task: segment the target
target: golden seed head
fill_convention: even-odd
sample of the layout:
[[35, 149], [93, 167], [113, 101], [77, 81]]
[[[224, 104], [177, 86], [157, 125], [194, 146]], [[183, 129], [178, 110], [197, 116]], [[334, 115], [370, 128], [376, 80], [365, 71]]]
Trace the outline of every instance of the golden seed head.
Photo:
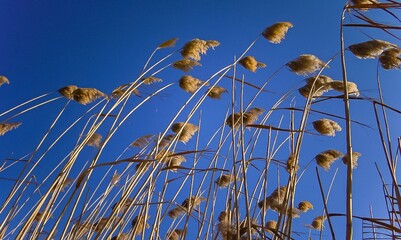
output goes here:
[[181, 166], [182, 163], [186, 161], [185, 157], [182, 155], [176, 155], [172, 152], [169, 152], [165, 150], [162, 150], [157, 154], [155, 159], [162, 162], [166, 164], [167, 167], [172, 168], [169, 170], [174, 171], [176, 171], [176, 168], [173, 167], [177, 167]]
[[330, 149], [320, 153], [319, 154], [315, 156], [316, 162], [319, 166], [321, 166], [324, 170], [328, 171], [330, 168], [333, 162], [337, 160], [340, 157], [344, 155], [339, 151]]
[[266, 39], [272, 43], [278, 44], [279, 43], [285, 38], [285, 35], [289, 29], [293, 27], [293, 24], [289, 22], [278, 22], [266, 28], [262, 33], [262, 34]]
[[305, 55], [301, 55], [296, 59], [287, 63], [286, 65], [290, 68], [290, 70], [298, 75], [307, 75], [312, 73], [324, 67], [326, 64], [315, 56], [310, 54], [303, 54]]
[[216, 99], [220, 99], [223, 93], [228, 92], [225, 88], [219, 86], [215, 86], [210, 88], [207, 90], [207, 95], [211, 98]]
[[186, 209], [196, 208], [198, 206], [204, 201], [206, 201], [206, 198], [199, 196], [191, 196], [190, 198], [186, 198], [182, 203], [181, 206]]
[[235, 179], [233, 174], [224, 174], [218, 178], [215, 182], [220, 188], [224, 188], [229, 186], [233, 181], [234, 183], [234, 179]]
[[179, 138], [178, 138], [181, 142], [186, 143], [189, 141], [199, 128], [195, 125], [191, 123], [178, 122], [174, 124], [173, 124], [171, 128], [173, 132], [179, 134]]
[[267, 210], [271, 208], [274, 210], [278, 210], [281, 209], [284, 202], [285, 195], [287, 190], [287, 186], [280, 186], [282, 187], [278, 188], [272, 192], [272, 194], [266, 198], [267, 199], [261, 201], [258, 203], [258, 207], [261, 208], [261, 209], [266, 207], [266, 211]]
[[335, 132], [337, 131], [341, 131], [342, 129], [338, 123], [334, 121], [329, 119], [324, 118], [313, 122], [313, 126], [317, 132], [318, 132], [321, 134], [331, 136], [335, 136]]
[[79, 88], [73, 91], [73, 99], [79, 103], [85, 105], [92, 102], [101, 97], [105, 97], [106, 95], [100, 91], [94, 88]]
[[130, 145], [130, 146], [134, 147], [143, 148], [147, 146], [154, 137], [154, 135], [146, 135], [142, 136], [133, 141]]
[[1, 136], [8, 132], [9, 131], [10, 131], [17, 128], [18, 127], [23, 123], [19, 122], [16, 122], [14, 123], [0, 123], [0, 136]]
[[[124, 84], [113, 90], [111, 95], [109, 96], [112, 98], [118, 99], [119, 98], [123, 96], [123, 95], [127, 90], [129, 86], [129, 84]], [[133, 94], [137, 96], [140, 96], [139, 90], [136, 87], [130, 90], [131, 94]]]
[[[334, 90], [344, 93], [345, 91], [344, 85], [343, 81], [333, 81], [329, 83], [331, 88]], [[352, 95], [359, 96], [359, 91], [357, 87], [356, 83], [348, 81], [347, 83], [347, 87], [349, 95]]]
[[266, 224], [265, 228], [267, 228], [267, 230], [269, 233], [273, 233], [273, 231], [275, 231], [277, 226], [277, 222], [273, 220], [269, 220]]
[[[352, 169], [355, 169], [357, 167], [358, 163], [357, 163], [359, 158], [362, 154], [358, 152], [352, 152]], [[344, 156], [342, 159], [343, 162], [346, 166], [348, 162], [348, 157], [349, 156], [345, 155]]]
[[189, 59], [183, 59], [178, 61], [177, 61], [172, 64], [173, 67], [177, 69], [181, 70], [185, 72], [189, 72], [191, 70], [196, 66], [202, 66], [199, 62]]
[[169, 235], [168, 239], [171, 240], [178, 240], [182, 237], [184, 236], [185, 232], [183, 229], [177, 229], [173, 230], [170, 234], [169, 232], [168, 237]]
[[261, 62], [256, 61], [256, 59], [252, 56], [246, 56], [239, 60], [239, 63], [246, 69], [251, 71], [252, 72], [257, 72], [255, 71], [259, 68], [263, 68], [267, 65]]
[[379, 2], [376, 0], [351, 0], [351, 3], [352, 1], [354, 7], [358, 7], [360, 10], [365, 11], [369, 10], [369, 8], [372, 8], [368, 5], [378, 4]]
[[222, 239], [228, 239], [226, 240], [236, 239], [237, 237], [237, 233], [236, 226], [233, 225], [228, 222], [219, 222], [217, 226], [219, 232], [220, 232]]
[[0, 76], [0, 86], [4, 84], [10, 84], [10, 83], [9, 79], [5, 76]]
[[324, 226], [323, 224], [326, 218], [325, 216], [319, 216], [315, 218], [313, 219], [315, 220], [313, 220], [311, 225], [313, 229], [320, 231], [322, 231]]
[[242, 114], [240, 113], [236, 113], [232, 114], [227, 118], [225, 123], [232, 128], [236, 129], [237, 128], [241, 125], [241, 115], [244, 126], [245, 125], [253, 124], [264, 111], [263, 109], [259, 108], [253, 108], [249, 110], [249, 111]]
[[314, 86], [317, 90], [322, 91], [327, 91], [331, 89], [331, 87], [329, 83], [333, 82], [333, 79], [327, 76], [321, 75], [317, 76], [316, 76], [305, 79], [307, 86], [311, 86], [310, 87]]
[[[127, 198], [124, 202], [123, 204], [118, 210], [118, 214], [121, 214], [128, 209], [131, 204], [133, 200], [131, 198]], [[113, 203], [112, 210], [114, 210], [112, 211], [117, 210], [116, 207], [117, 209], [117, 203], [115, 203], [114, 205]]]
[[[174, 138], [175, 136], [174, 134], [171, 134], [164, 136], [160, 141], [159, 145], [158, 143], [158, 148], [162, 148], [166, 147]], [[157, 141], [157, 139], [154, 140]]]
[[379, 56], [384, 50], [391, 48], [397, 47], [397, 46], [389, 42], [381, 40], [371, 40], [369, 41], [351, 45], [347, 48], [358, 58], [363, 58], [361, 59], [371, 58], [375, 58]]
[[145, 85], [146, 84], [149, 85], [153, 83], [162, 82], [162, 79], [151, 76], [149, 77], [148, 77], [141, 79]]
[[[307, 85], [304, 86], [298, 89], [299, 93], [304, 97], [308, 99], [310, 96], [311, 94], [311, 99], [314, 100], [314, 99], [323, 95], [324, 91], [317, 90], [311, 91], [311, 87]], [[315, 89], [317, 88], [312, 88]]]
[[301, 201], [298, 205], [297, 209], [298, 208], [301, 211], [305, 213], [306, 212], [311, 209], [313, 209], [313, 205], [308, 201]]
[[379, 62], [380, 62], [382, 67], [385, 69], [389, 70], [390, 69], [399, 69], [401, 64], [401, 60], [399, 55], [401, 54], [401, 49], [397, 47], [398, 48], [391, 48], [384, 51], [383, 52], [379, 57]]
[[102, 135], [98, 134], [99, 133], [95, 133], [93, 134], [92, 134], [86, 144], [87, 146], [91, 146], [97, 148], [99, 148], [101, 145]]
[[184, 58], [188, 59], [192, 59], [198, 61], [201, 59], [201, 54], [206, 54], [207, 50], [210, 48], [214, 49], [214, 47], [216, 47], [220, 45], [221, 44], [217, 41], [213, 40], [204, 41], [206, 40], [197, 39], [193, 39], [185, 44], [182, 50], [181, 49], [181, 54]]
[[293, 169], [295, 173], [296, 172], [299, 170], [299, 165], [295, 163], [297, 162], [295, 156], [295, 154], [293, 153], [291, 153], [286, 162], [287, 169], [287, 173], [288, 171], [290, 174]]
[[218, 217], [218, 221], [221, 222], [228, 222], [229, 219], [227, 218], [229, 217], [227, 211], [224, 211], [220, 212], [220, 213]]
[[73, 100], [73, 93], [77, 88], [78, 90], [78, 87], [74, 85], [68, 85], [70, 86], [66, 86], [62, 88], [58, 89], [58, 91], [60, 94], [68, 99]]
[[[194, 93], [204, 82], [198, 79], [188, 75], [184, 76], [182, 76], [179, 81], [179, 86], [185, 91], [190, 93]], [[205, 84], [205, 86], [208, 86], [208, 84]]]
[[159, 49], [163, 48], [174, 47], [178, 39], [179, 38], [173, 38], [171, 39], [170, 39], [162, 43], [158, 46]]
[[173, 219], [175, 219], [179, 217], [179, 216], [185, 212], [185, 210], [181, 207], [177, 207], [175, 208], [174, 208], [168, 212], [168, 216]]
[[134, 236], [141, 234], [144, 230], [145, 232], [145, 227], [147, 230], [150, 226], [147, 222], [147, 221], [150, 217], [148, 215], [146, 219], [145, 216], [139, 216], [141, 215], [137, 216], [133, 219], [131, 224], [132, 228], [134, 231]]

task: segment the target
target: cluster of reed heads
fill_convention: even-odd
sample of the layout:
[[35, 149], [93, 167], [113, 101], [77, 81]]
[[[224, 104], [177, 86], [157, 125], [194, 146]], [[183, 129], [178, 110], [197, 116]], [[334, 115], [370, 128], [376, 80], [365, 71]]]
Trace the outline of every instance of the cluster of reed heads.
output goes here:
[[[335, 236], [337, 229], [345, 229], [344, 225], [332, 227], [329, 200], [320, 180], [320, 170], [322, 175], [335, 172], [330, 168], [356, 170], [361, 152], [351, 151], [344, 136], [344, 145], [332, 149], [300, 148], [305, 138], [337, 138], [336, 133], [346, 130], [347, 137], [352, 125], [361, 123], [351, 120], [347, 111], [342, 115], [313, 110], [320, 103], [341, 98], [347, 103], [353, 100], [375, 102], [384, 111], [387, 107], [382, 100], [373, 100], [362, 95], [356, 82], [348, 81], [344, 69], [346, 65], [342, 60], [342, 79], [335, 80], [323, 73], [338, 55], [324, 62], [313, 54], [303, 54], [287, 62], [260, 85], [248, 81], [248, 77], [257, 72], [269, 70], [268, 66], [250, 54], [254, 45], [261, 41], [280, 45], [293, 25], [289, 22], [278, 22], [268, 27], [231, 63], [204, 79], [188, 73], [200, 67], [202, 56], [221, 45], [217, 40], [192, 39], [180, 48], [154, 61], [159, 51], [174, 49], [178, 39], [170, 39], [157, 46], [135, 81], [118, 86], [109, 95], [97, 89], [71, 85], [60, 88], [56, 93], [46, 94], [1, 113], [0, 136], [11, 136], [24, 128], [23, 122], [15, 121], [18, 117], [55, 100], [67, 102], [33, 152], [15, 162], [4, 161], [0, 167], [0, 174], [11, 174], [17, 177], [7, 189], [7, 196], [2, 197], [0, 212], [0, 239], [134, 239], [292, 239], [324, 235], [326, 220], [330, 225], [330, 235]], [[136, 114], [165, 91], [180, 91], [182, 103], [177, 102], [177, 109], [169, 119], [163, 116], [164, 130], [140, 136], [128, 142], [120, 129], [136, 121], [146, 121], [146, 116]], [[399, 69], [401, 49], [395, 44], [383, 40], [371, 39], [364, 42], [352, 44], [342, 49], [341, 54], [350, 53], [360, 59], [376, 59], [384, 70]], [[390, 13], [401, 5], [393, 1], [382, 3], [371, 0], [359, 1], [353, 0], [345, 6], [344, 11], [357, 16], [369, 26], [386, 30], [387, 26], [376, 23], [366, 17], [366, 12], [377, 9]], [[58, 163], [38, 181], [35, 176], [50, 157], [51, 149], [81, 122], [85, 123], [73, 146], [64, 157], [58, 156]], [[274, 103], [263, 100], [270, 94], [268, 85], [279, 72], [287, 70], [301, 78], [298, 88], [286, 90]], [[210, 101], [226, 101], [229, 107], [218, 117], [213, 117], [216, 126], [202, 126]], [[86, 105], [84, 113], [66, 127], [58, 126], [60, 117], [67, 112], [70, 104]], [[297, 189], [310, 188], [311, 183], [303, 182], [303, 178], [310, 168], [315, 168], [318, 178], [309, 199], [298, 199]], [[126, 148], [112, 160], [107, 153], [115, 140], [120, 146], [126, 142]], [[167, 68], [175, 68], [177, 81], [165, 82], [161, 76]], [[44, 143], [58, 127], [64, 129], [46, 149]], [[307, 151], [313, 151], [314, 158], [309, 160], [301, 157]], [[6, 76], [0, 76], [0, 85], [11, 83]], [[394, 183], [395, 166], [389, 163], [390, 174]], [[399, 225], [391, 224], [385, 229], [397, 232]], [[245, 71], [242, 80], [235, 75], [238, 71]], [[92, 147], [93, 153], [88, 157], [84, 151]], [[352, 215], [349, 209], [344, 209], [344, 216]], [[52, 99], [46, 100], [52, 94], [60, 94]], [[344, 164], [333, 165], [341, 158]], [[350, 200], [347, 195], [335, 197]], [[297, 104], [287, 100], [297, 98]], [[181, 90], [172, 89], [177, 84]], [[179, 60], [170, 60], [179, 55]], [[152, 91], [144, 94], [143, 89]], [[31, 106], [36, 101], [42, 102]]]

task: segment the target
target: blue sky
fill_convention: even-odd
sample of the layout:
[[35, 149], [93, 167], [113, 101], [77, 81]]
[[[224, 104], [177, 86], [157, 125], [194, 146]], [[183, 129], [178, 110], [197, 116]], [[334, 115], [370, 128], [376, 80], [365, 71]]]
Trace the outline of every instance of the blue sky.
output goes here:
[[[280, 45], [274, 45], [261, 38], [248, 53], [268, 65], [254, 74], [238, 67], [237, 77], [244, 76], [247, 81], [260, 86], [270, 75], [284, 64], [302, 54], [314, 54], [325, 62], [340, 51], [339, 31], [341, 12], [345, 1], [329, 1], [325, 2], [313, 0], [299, 1], [158, 1], [18, 1], [2, 0], [0, 4], [0, 75], [6, 75], [12, 84], [0, 87], [0, 113], [22, 102], [44, 93], [53, 92], [62, 87], [72, 84], [82, 87], [94, 87], [108, 94], [115, 88], [136, 79], [150, 54], [160, 43], [174, 37], [180, 38], [175, 49], [179, 49], [186, 42], [194, 38], [217, 40], [222, 44], [202, 57], [202, 68], [195, 69], [189, 73], [203, 80], [232, 62], [234, 58], [239, 56], [264, 28], [278, 21], [291, 21], [294, 26]], [[380, 180], [374, 165], [375, 160], [387, 174], [377, 131], [355, 124], [354, 131], [354, 150], [362, 153], [361, 161], [354, 174], [355, 192], [355, 215], [368, 216], [370, 204], [376, 216], [386, 216]], [[161, 132], [176, 111], [189, 96], [176, 84], [148, 102], [118, 134], [121, 141], [111, 142], [105, 157], [116, 158], [130, 141], [145, 134]], [[0, 138], [0, 158], [19, 158], [32, 152], [40, 139], [65, 103], [66, 99], [61, 99], [12, 119], [23, 122], [22, 126]], [[348, 52], [347, 59], [349, 79], [357, 83], [362, 96], [377, 98], [376, 73], [376, 60], [359, 60]], [[268, 109], [280, 96], [291, 88], [301, 86], [303, 78], [283, 69], [272, 81], [269, 89], [272, 93], [262, 95], [253, 106]], [[344, 130], [334, 138], [311, 135], [306, 136], [301, 153], [300, 166], [304, 167], [317, 153], [333, 146], [346, 152]], [[220, 101], [207, 100], [202, 107], [204, 135], [214, 131], [223, 123], [225, 112], [230, 105], [230, 94], [226, 94]], [[322, 205], [317, 190], [315, 171], [312, 163], [299, 187], [299, 199], [314, 195], [315, 211], [296, 221], [296, 227], [307, 233], [303, 226], [321, 213]], [[399, 71], [380, 71], [386, 103], [396, 108], [401, 106], [397, 93], [400, 88]], [[344, 212], [345, 167], [338, 160], [339, 171], [329, 202], [329, 208], [334, 212]], [[371, 103], [356, 102], [351, 105], [353, 118], [376, 129]], [[181, 73], [169, 68], [157, 75], [163, 79], [163, 84], [146, 87], [143, 94], [150, 93], [166, 83], [177, 82]], [[58, 124], [69, 124], [88, 108], [72, 102]], [[55, 160], [66, 154], [76, 143], [67, 139], [62, 140], [48, 155]], [[345, 30], [345, 45], [371, 40], [359, 30], [350, 28]], [[316, 106], [316, 110], [324, 111], [343, 116], [342, 99]], [[324, 73], [335, 79], [341, 79], [341, 66], [338, 56]], [[281, 106], [302, 106], [304, 99], [296, 93]], [[39, 180], [46, 176], [45, 172], [55, 166], [55, 161], [40, 165], [36, 173]], [[321, 171], [323, 182], [327, 190], [336, 166], [328, 172]], [[372, 36], [397, 43], [395, 39], [378, 31], [365, 31]], [[277, 125], [282, 116], [288, 120], [289, 113], [273, 115], [268, 124]], [[399, 136], [399, 116], [391, 115], [394, 126], [394, 137]], [[342, 218], [335, 220], [340, 240], [344, 231]], [[18, 172], [16, 167], [7, 172], [0, 172], [0, 177], [11, 178]], [[361, 233], [360, 222], [355, 221], [355, 239], [359, 238]], [[46, 147], [63, 130], [61, 126], [46, 142]], [[245, 101], [249, 101], [256, 91], [246, 88]], [[284, 161], [289, 147], [287, 143], [278, 157]], [[171, 50], [163, 49], [156, 54], [156, 59], [167, 55]], [[85, 149], [88, 159], [94, 156], [92, 149]], [[179, 149], [190, 149], [192, 144], [179, 145]], [[318, 119], [320, 115], [310, 115], [310, 121]], [[231, 83], [227, 81], [222, 84], [228, 89]], [[172, 60], [178, 60], [182, 56], [175, 54]], [[135, 100], [127, 106], [134, 106], [140, 100]], [[392, 19], [382, 18], [385, 23], [391, 23]], [[312, 130], [312, 124], [308, 123], [307, 129]], [[45, 146], [37, 153], [43, 154]], [[329, 234], [327, 226], [323, 234]], [[239, 111], [239, 101], [235, 107]], [[4, 184], [10, 183], [0, 180]]]

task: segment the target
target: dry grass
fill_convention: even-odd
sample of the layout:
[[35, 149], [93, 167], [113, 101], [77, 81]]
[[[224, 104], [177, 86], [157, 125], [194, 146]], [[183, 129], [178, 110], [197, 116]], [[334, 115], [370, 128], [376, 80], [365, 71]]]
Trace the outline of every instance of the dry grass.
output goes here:
[[[361, 154], [352, 150], [352, 163], [348, 156], [334, 149], [339, 142], [350, 149], [352, 141], [318, 136], [309, 130], [311, 124], [318, 134], [332, 136], [343, 129], [338, 122], [327, 118], [340, 119], [349, 136], [351, 126], [366, 127], [368, 120], [355, 115], [351, 121], [351, 113], [338, 111], [338, 96], [330, 96], [332, 90], [343, 94], [346, 103], [356, 99], [371, 106], [373, 101], [378, 130], [389, 170], [385, 180], [398, 186], [396, 174], [400, 143], [390, 137], [391, 127], [388, 118], [401, 113], [397, 108], [385, 105], [378, 80], [379, 99], [373, 97], [348, 98], [348, 95], [359, 96], [357, 83], [365, 90], [364, 81], [350, 82], [343, 67], [343, 81], [334, 80], [323, 74], [329, 63], [335, 66], [336, 57], [325, 62], [310, 54], [304, 54], [291, 61], [281, 59], [284, 66], [265, 78], [258, 77], [270, 71], [259, 71], [254, 74], [247, 71], [240, 78], [236, 72], [240, 65], [253, 73], [266, 65], [256, 60], [264, 56], [256, 51], [255, 57], [249, 55], [256, 42], [263, 37], [272, 43], [281, 43], [293, 23], [278, 22], [266, 28], [233, 62], [207, 76], [199, 75], [203, 80], [188, 75], [182, 76], [180, 70], [187, 72], [198, 66], [202, 55], [221, 44], [215, 40], [192, 40], [155, 61], [164, 48], [174, 48], [178, 39], [175, 37], [158, 45], [148, 59], [136, 79], [111, 91], [111, 102], [106, 94], [94, 88], [78, 88], [74, 84], [58, 89], [61, 95], [30, 107], [30, 103], [42, 98], [36, 98], [0, 114], [6, 118], [0, 124], [0, 136], [10, 137], [24, 130], [7, 133], [22, 124], [8, 121], [52, 101], [64, 101], [66, 103], [27, 157], [4, 159], [0, 166], [0, 173], [20, 172], [20, 175], [6, 180], [14, 183], [0, 205], [0, 239], [307, 239], [307, 228], [321, 231], [323, 237], [327, 235], [324, 222], [328, 220], [332, 237], [337, 229], [345, 226], [332, 226], [329, 218], [353, 214], [348, 208], [336, 215], [329, 211], [335, 202], [346, 200], [349, 203], [350, 195], [335, 195], [335, 201], [329, 201], [331, 189], [344, 184], [344, 179], [335, 178], [345, 167], [340, 164], [337, 170], [329, 171], [335, 161], [341, 157], [345, 164], [355, 169]], [[357, 58], [373, 58], [386, 70], [400, 69], [400, 49], [395, 44], [377, 39], [349, 46], [348, 48]], [[353, 1], [345, 10], [357, 15], [357, 19], [378, 28], [359, 10], [392, 10], [375, 1]], [[288, 67], [292, 73], [303, 76], [315, 74], [287, 89], [270, 89], [270, 82], [283, 80], [275, 78], [280, 71]], [[326, 171], [321, 182], [317, 166], [321, 199], [309, 165], [313, 160]], [[156, 105], [167, 97], [174, 99], [164, 115], [157, 114], [160, 108]], [[78, 106], [87, 110], [79, 116], [69, 111], [68, 104], [77, 104], [69, 100], [88, 106]], [[399, 222], [379, 226], [395, 233], [401, 230]], [[61, 129], [64, 114], [76, 117], [71, 124]], [[395, 201], [389, 205], [389, 213], [394, 212], [394, 220], [400, 217], [395, 213], [399, 204]], [[391, 199], [401, 200], [399, 188], [393, 187]], [[308, 199], [299, 202], [299, 193], [308, 188]], [[49, 164], [52, 152], [67, 150]], [[0, 75], [0, 85], [9, 83], [8, 79]], [[64, 136], [75, 136], [71, 145]], [[222, 98], [223, 93], [230, 93], [231, 99]], [[183, 91], [169, 87], [177, 84]], [[331, 182], [327, 190], [323, 183]], [[370, 222], [379, 221], [370, 216]], [[107, 101], [95, 101], [104, 97]], [[287, 72], [290, 77], [300, 78]], [[199, 88], [210, 86], [206, 91]]]

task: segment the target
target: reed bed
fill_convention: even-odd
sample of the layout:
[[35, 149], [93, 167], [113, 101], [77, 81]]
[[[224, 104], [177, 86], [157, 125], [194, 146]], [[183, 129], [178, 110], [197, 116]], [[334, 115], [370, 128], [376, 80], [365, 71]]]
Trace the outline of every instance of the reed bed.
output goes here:
[[[0, 167], [0, 180], [13, 183], [4, 188], [0, 204], [0, 239], [278, 239], [352, 238], [358, 227], [353, 221], [369, 222], [371, 231], [364, 231], [362, 237], [368, 239], [379, 239], [381, 233], [390, 239], [401, 236], [400, 212], [401, 196], [397, 179], [397, 165], [401, 147], [401, 140], [393, 132], [401, 111], [385, 103], [380, 73], [400, 69], [400, 50], [395, 42], [375, 39], [359, 43], [348, 43], [344, 29], [367, 31], [376, 30], [384, 31], [392, 39], [399, 39], [393, 31], [401, 28], [401, 22], [397, 16], [401, 3], [394, 1], [352, 1], [345, 4], [341, 24], [341, 49], [330, 53], [334, 57], [324, 60], [314, 54], [306, 53], [283, 61], [279, 70], [269, 69], [269, 63], [263, 63], [263, 53], [253, 51], [255, 44], [265, 44], [267, 50], [286, 43], [297, 23], [285, 22], [272, 23], [255, 35], [255, 39], [222, 68], [216, 69], [207, 63], [207, 55], [218, 55], [220, 41], [195, 38], [183, 43], [177, 38], [164, 41], [155, 48], [134, 80], [104, 92], [90, 86], [68, 85], [0, 112], [0, 137], [11, 136], [18, 131], [30, 132], [19, 119], [23, 115], [34, 115], [38, 108], [61, 106], [55, 116], [41, 116], [48, 119], [34, 146], [17, 159], [2, 159]], [[354, 143], [365, 136], [353, 134], [353, 128], [376, 132], [382, 146], [376, 146], [378, 151], [383, 151], [382, 159], [370, 159], [370, 164], [377, 161], [377, 179], [384, 187], [387, 216], [361, 216], [353, 212], [353, 200], [354, 172], [369, 161], [362, 149], [353, 150]], [[377, 62], [377, 76], [369, 80], [377, 81], [377, 89], [372, 97], [365, 89], [363, 80], [348, 81], [348, 70], [353, 68], [345, 62], [354, 58]], [[289, 72], [299, 83], [275, 93], [270, 92], [270, 83], [284, 81], [279, 77], [281, 72]], [[354, 107], [364, 105], [374, 115], [376, 127], [366, 124], [365, 118], [354, 115]], [[380, 11], [394, 20], [395, 25], [387, 25], [369, 17], [369, 11]], [[164, 99], [166, 93], [172, 100], [169, 107], [156, 114], [147, 112]], [[0, 91], [7, 91], [7, 87], [13, 80], [0, 75]], [[343, 77], [338, 81], [325, 74], [328, 68]], [[205, 68], [214, 69], [208, 77], [195, 75]], [[344, 202], [341, 209], [332, 211], [334, 201]], [[251, 81], [253, 74], [264, 77], [257, 84]], [[347, 187], [334, 194], [330, 192], [338, 185]], [[172, 71], [175, 78], [164, 78], [165, 71]], [[337, 177], [339, 171], [344, 173], [344, 180]], [[333, 146], [327, 149], [322, 141]], [[148, 132], [141, 136], [136, 132]], [[316, 168], [317, 177], [311, 169]], [[381, 193], [382, 189], [373, 190]]]

